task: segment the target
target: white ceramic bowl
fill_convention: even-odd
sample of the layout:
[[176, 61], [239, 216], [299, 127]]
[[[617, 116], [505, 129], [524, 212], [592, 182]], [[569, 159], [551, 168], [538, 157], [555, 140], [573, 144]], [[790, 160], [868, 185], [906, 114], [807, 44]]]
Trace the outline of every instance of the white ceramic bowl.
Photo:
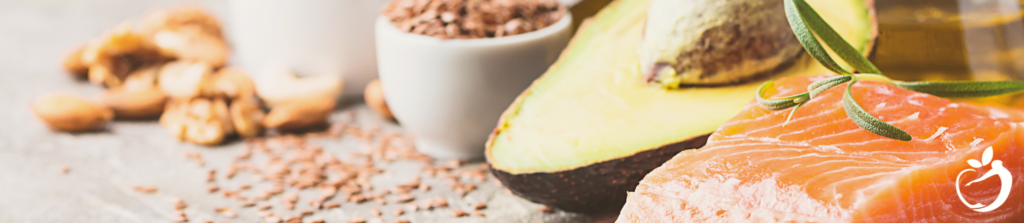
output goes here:
[[378, 17], [376, 24], [376, 36], [378, 68], [385, 98], [392, 112], [404, 129], [415, 137], [418, 150], [433, 157], [467, 159], [482, 157], [485, 141], [496, 125], [500, 115], [520, 93], [524, 90], [554, 62], [571, 37], [571, 15], [567, 14], [552, 26], [533, 32], [499, 38], [442, 40], [437, 38], [403, 32], [394, 27], [385, 17]]
[[237, 63], [249, 71], [251, 75], [260, 75], [272, 66], [283, 66], [301, 76], [324, 75], [339, 75], [343, 77], [344, 95], [355, 96], [361, 95], [366, 84], [377, 77], [377, 70], [373, 35], [374, 21], [379, 14], [379, 10], [389, 0], [230, 0], [230, 30]]

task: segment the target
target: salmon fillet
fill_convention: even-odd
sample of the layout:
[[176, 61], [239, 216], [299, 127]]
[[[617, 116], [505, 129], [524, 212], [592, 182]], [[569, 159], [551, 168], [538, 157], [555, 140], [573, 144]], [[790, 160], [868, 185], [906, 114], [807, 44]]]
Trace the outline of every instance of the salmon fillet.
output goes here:
[[[841, 101], [846, 85], [838, 86], [814, 98], [798, 110], [788, 124], [782, 125], [790, 110], [769, 111], [752, 102], [738, 115], [718, 129], [703, 148], [682, 152], [646, 176], [628, 198], [617, 222], [941, 222], [1024, 222], [1024, 113], [1011, 109], [961, 103], [876, 82], [862, 81], [854, 85], [851, 93], [869, 113], [911, 134], [915, 139], [905, 142], [878, 136], [859, 127], [846, 115]], [[808, 85], [826, 76], [813, 77], [794, 77], [777, 81], [775, 89], [764, 96], [781, 97], [805, 92]], [[990, 150], [989, 160], [984, 157], [985, 150]]]

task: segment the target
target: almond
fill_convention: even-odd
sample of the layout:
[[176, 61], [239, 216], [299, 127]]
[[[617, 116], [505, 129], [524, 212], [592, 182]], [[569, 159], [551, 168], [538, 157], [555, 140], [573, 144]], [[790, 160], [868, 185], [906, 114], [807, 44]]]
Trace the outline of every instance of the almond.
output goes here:
[[123, 87], [118, 87], [106, 91], [100, 95], [100, 102], [111, 109], [112, 109], [115, 115], [119, 119], [150, 119], [159, 117], [163, 112], [168, 97], [160, 90], [154, 87], [144, 90], [133, 90]]
[[293, 131], [306, 129], [326, 124], [328, 116], [333, 112], [335, 105], [335, 101], [333, 97], [313, 97], [315, 98], [304, 99], [288, 102], [272, 108], [263, 121], [263, 125], [269, 128], [275, 128], [284, 131]]
[[33, 103], [32, 107], [34, 114], [51, 128], [58, 131], [67, 131], [71, 132], [90, 131], [101, 129], [113, 118], [113, 113], [110, 109], [89, 101], [78, 96], [67, 94], [49, 94], [38, 97]]
[[381, 86], [381, 83], [379, 79], [375, 79], [368, 84], [365, 89], [364, 94], [365, 101], [369, 107], [383, 117], [387, 119], [395, 119], [389, 108], [385, 100]]

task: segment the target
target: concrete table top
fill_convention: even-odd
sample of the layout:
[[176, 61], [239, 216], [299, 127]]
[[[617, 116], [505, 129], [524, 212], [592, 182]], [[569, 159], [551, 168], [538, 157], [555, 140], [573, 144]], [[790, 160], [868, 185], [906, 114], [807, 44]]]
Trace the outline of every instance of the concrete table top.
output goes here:
[[[48, 92], [68, 92], [88, 97], [94, 96], [103, 91], [101, 87], [74, 80], [60, 69], [61, 59], [68, 50], [106, 31], [125, 19], [137, 19], [150, 10], [181, 4], [175, 1], [105, 0], [78, 1], [66, 0], [2, 0], [0, 4], [0, 127], [0, 193], [0, 222], [171, 222], [173, 210], [167, 198], [180, 196], [190, 205], [184, 210], [192, 221], [263, 222], [254, 207], [244, 208], [236, 201], [206, 191], [205, 173], [211, 167], [224, 167], [245, 145], [238, 140], [220, 147], [206, 147], [178, 142], [154, 121], [116, 121], [105, 132], [74, 134], [51, 131], [32, 115], [28, 105], [35, 97]], [[489, 177], [477, 190], [461, 198], [448, 190], [435, 190], [416, 195], [423, 197], [446, 196], [452, 206], [467, 206], [471, 203], [487, 202], [486, 217], [453, 218], [448, 208], [404, 214], [401, 218], [419, 222], [609, 222], [614, 220], [614, 212], [604, 218], [562, 212], [544, 213], [537, 211], [540, 206], [507, 193]], [[369, 219], [368, 210], [376, 206], [386, 213], [400, 205], [368, 202], [360, 204], [345, 204], [340, 208], [319, 211], [305, 219], [321, 218], [331, 222], [347, 222], [355, 214]], [[368, 126], [379, 126], [386, 131], [402, 131], [397, 125], [374, 114], [357, 98], [344, 103], [332, 118], [340, 118], [350, 112], [354, 112], [358, 123]], [[398, 162], [384, 167], [397, 176], [371, 178], [374, 184], [389, 185], [419, 173], [418, 166], [409, 163]], [[361, 142], [349, 138], [317, 140], [328, 151], [340, 156], [361, 149]], [[226, 0], [191, 1], [205, 7], [222, 18], [228, 13]], [[207, 162], [206, 167], [200, 167], [183, 156], [189, 151], [201, 153]], [[139, 193], [130, 188], [136, 184], [157, 186], [158, 192], [152, 194]], [[227, 218], [216, 213], [215, 207], [229, 207], [240, 214], [235, 218]], [[424, 182], [440, 187], [446, 186], [441, 181], [424, 178]], [[70, 173], [60, 174], [59, 166], [70, 166]], [[399, 218], [386, 214], [383, 218], [387, 223]], [[468, 165], [484, 165], [478, 161]], [[238, 184], [230, 181], [221, 185]]]

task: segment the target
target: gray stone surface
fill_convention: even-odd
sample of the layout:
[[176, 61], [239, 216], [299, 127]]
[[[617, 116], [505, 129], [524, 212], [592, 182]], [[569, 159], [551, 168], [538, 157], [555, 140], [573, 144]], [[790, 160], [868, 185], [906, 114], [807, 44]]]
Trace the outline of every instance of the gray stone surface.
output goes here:
[[[0, 222], [169, 222], [174, 211], [167, 198], [174, 196], [182, 197], [189, 205], [186, 211], [194, 223], [207, 220], [237, 222], [261, 222], [253, 208], [241, 208], [237, 201], [206, 193], [205, 169], [184, 158], [185, 151], [198, 151], [207, 159], [207, 167], [223, 167], [244, 146], [239, 141], [220, 147], [203, 147], [174, 141], [155, 121], [115, 122], [104, 132], [81, 134], [52, 132], [33, 117], [28, 105], [33, 98], [47, 92], [63, 91], [93, 97], [101, 91], [100, 87], [73, 80], [60, 70], [60, 61], [66, 51], [92, 37], [97, 36], [125, 19], [136, 19], [147, 11], [180, 3], [173, 1], [103, 0], [0, 0], [0, 127]], [[403, 215], [415, 222], [581, 222], [610, 221], [609, 217], [590, 217], [561, 212], [543, 214], [536, 211], [540, 206], [506, 193], [490, 179], [464, 198], [436, 189], [420, 197], [447, 196], [453, 206], [463, 206], [485, 200], [489, 205], [486, 218], [451, 218], [449, 208]], [[340, 108], [334, 116], [339, 119], [346, 112], [355, 112], [359, 122], [369, 126], [381, 126], [387, 131], [402, 131], [394, 124], [383, 120], [371, 112], [357, 99]], [[343, 208], [317, 212], [313, 217], [321, 217], [331, 222], [347, 222], [354, 214], [369, 218], [368, 210], [379, 205], [371, 202], [360, 204], [343, 204]], [[418, 166], [408, 163], [399, 162], [386, 167], [395, 175], [373, 178], [374, 183], [385, 187], [418, 173]], [[340, 140], [320, 140], [327, 150], [339, 156], [362, 148], [359, 141], [344, 138]], [[226, 0], [196, 1], [222, 17], [228, 13]], [[130, 189], [133, 184], [156, 185], [160, 191], [154, 194], [142, 194]], [[224, 218], [212, 211], [216, 207], [229, 207], [240, 213], [239, 218]], [[447, 186], [438, 180], [424, 180], [438, 189]], [[63, 165], [70, 167], [70, 173], [63, 175], [57, 169]], [[389, 214], [397, 205], [390, 204], [380, 209]], [[226, 187], [239, 184], [240, 180], [221, 183]], [[385, 220], [391, 222], [397, 219], [389, 215]], [[280, 214], [290, 213], [284, 210], [274, 210]]]

